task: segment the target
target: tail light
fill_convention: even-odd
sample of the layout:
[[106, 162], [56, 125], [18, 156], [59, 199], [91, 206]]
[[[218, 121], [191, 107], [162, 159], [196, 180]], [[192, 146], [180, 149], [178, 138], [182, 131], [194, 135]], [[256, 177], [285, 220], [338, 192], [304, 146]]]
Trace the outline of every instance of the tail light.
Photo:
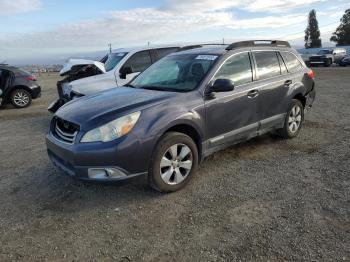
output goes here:
[[312, 79], [316, 78], [315, 77], [315, 74], [313, 70], [311, 70], [308, 72], [308, 76]]
[[27, 77], [26, 76], [26, 80], [31, 81], [36, 81], [37, 80], [35, 76], [31, 75]]

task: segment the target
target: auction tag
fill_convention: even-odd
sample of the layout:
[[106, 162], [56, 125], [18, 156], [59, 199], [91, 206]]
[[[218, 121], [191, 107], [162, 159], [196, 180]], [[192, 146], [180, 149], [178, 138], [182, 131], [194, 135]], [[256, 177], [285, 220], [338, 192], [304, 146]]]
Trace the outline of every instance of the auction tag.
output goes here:
[[199, 60], [208, 60], [212, 61], [214, 60], [219, 56], [213, 55], [199, 55], [194, 59]]

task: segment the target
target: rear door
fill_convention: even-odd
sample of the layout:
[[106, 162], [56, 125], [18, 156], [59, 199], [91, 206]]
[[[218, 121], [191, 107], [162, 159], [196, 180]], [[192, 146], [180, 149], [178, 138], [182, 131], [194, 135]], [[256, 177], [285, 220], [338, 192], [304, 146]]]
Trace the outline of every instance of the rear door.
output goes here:
[[258, 92], [258, 112], [261, 123], [260, 129], [262, 130], [270, 128], [282, 123], [284, 119], [285, 107], [284, 100], [287, 95], [288, 90], [288, 86], [292, 84], [292, 79], [288, 78], [288, 76], [286, 68], [279, 56], [279, 53], [275, 51], [254, 51], [253, 54], [255, 63], [256, 79], [256, 88]]

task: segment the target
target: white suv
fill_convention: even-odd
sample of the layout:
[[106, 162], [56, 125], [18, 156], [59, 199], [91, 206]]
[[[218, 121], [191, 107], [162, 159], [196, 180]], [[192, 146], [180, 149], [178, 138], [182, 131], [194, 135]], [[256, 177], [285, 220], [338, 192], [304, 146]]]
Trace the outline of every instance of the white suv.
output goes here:
[[56, 112], [60, 107], [68, 101], [78, 97], [93, 94], [98, 92], [125, 85], [155, 62], [169, 54], [181, 50], [194, 48], [198, 46], [189, 46], [185, 47], [175, 46], [166, 46], [168, 47], [126, 48], [118, 49], [107, 55], [99, 62], [90, 60], [78, 59], [70, 59], [60, 72], [60, 76], [67, 76], [64, 80], [58, 82], [57, 85], [59, 95], [59, 99], [51, 104], [48, 109], [52, 112]]

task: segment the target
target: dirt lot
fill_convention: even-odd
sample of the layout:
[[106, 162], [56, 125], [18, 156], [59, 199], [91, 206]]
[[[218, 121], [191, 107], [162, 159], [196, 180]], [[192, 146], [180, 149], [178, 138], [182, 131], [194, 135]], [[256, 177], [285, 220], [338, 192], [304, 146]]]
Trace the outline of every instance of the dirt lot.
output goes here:
[[58, 76], [43, 76], [39, 78], [44, 89], [42, 98], [35, 101], [29, 109], [17, 110], [8, 105], [0, 111], [0, 261], [14, 260], [121, 261], [274, 261], [284, 260], [350, 261], [350, 68], [317, 68], [316, 72], [317, 78], [317, 99], [313, 109], [307, 117], [303, 130], [298, 138], [286, 141], [267, 135], [217, 153], [204, 161], [198, 173], [184, 190], [176, 193], [165, 195], [154, 192], [144, 184], [117, 186], [106, 186], [82, 183], [61, 175], [51, 164], [46, 155], [44, 139], [50, 119], [46, 107], [56, 96], [55, 84]]

